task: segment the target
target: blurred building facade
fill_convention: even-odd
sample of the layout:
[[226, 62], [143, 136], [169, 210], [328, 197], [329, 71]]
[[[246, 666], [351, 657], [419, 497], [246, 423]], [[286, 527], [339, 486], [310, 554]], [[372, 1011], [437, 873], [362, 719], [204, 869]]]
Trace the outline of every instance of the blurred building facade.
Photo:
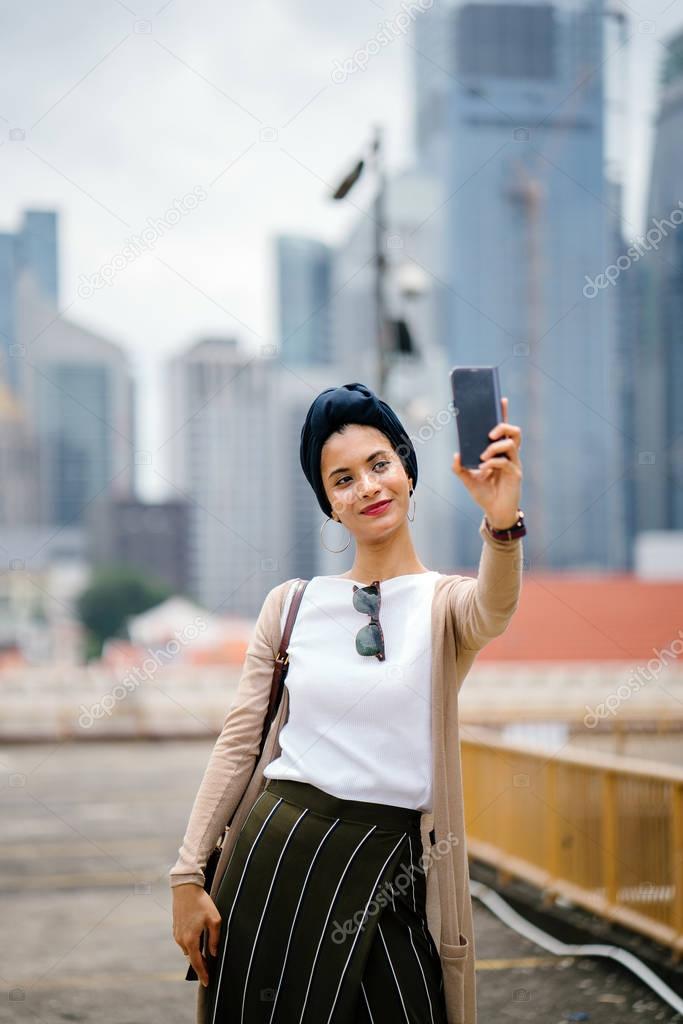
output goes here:
[[648, 220], [645, 237], [651, 245], [641, 263], [644, 279], [636, 358], [637, 387], [635, 391], [634, 420], [640, 455], [637, 497], [637, 526], [639, 530], [683, 530], [683, 330], [683, 32], [667, 42], [667, 56], [662, 67], [660, 99], [656, 122], [647, 211]]
[[[635, 553], [638, 529], [637, 512], [638, 483], [640, 474], [647, 471], [647, 459], [639, 448], [636, 425], [636, 412], [639, 381], [637, 358], [643, 304], [644, 278], [643, 264], [637, 261], [628, 269], [628, 283], [624, 282], [616, 290], [616, 320], [617, 352], [616, 371], [613, 384], [621, 397], [618, 424], [621, 432], [622, 464], [624, 471], [622, 487], [624, 498], [624, 529], [626, 541], [625, 568], [633, 571], [635, 567]], [[631, 241], [625, 236], [618, 212], [622, 207], [622, 187], [612, 183], [610, 205], [615, 260], [628, 251]]]
[[0, 506], [0, 525], [10, 528], [30, 526], [78, 526], [89, 501], [106, 492], [129, 496], [134, 485], [134, 391], [127, 360], [121, 348], [59, 314], [58, 213], [51, 210], [25, 210], [18, 231], [0, 233], [0, 420], [3, 424], [0, 456], [6, 488]]
[[81, 658], [81, 632], [74, 602], [89, 577], [83, 523], [89, 504], [101, 495], [130, 496], [134, 485], [134, 389], [124, 350], [67, 319], [59, 311], [58, 218], [56, 211], [26, 210], [18, 231], [0, 233], [0, 467], [4, 484], [0, 507], [0, 635], [5, 649], [14, 648], [18, 660], [72, 664]]
[[300, 435], [307, 411], [312, 401], [321, 390], [340, 382], [332, 341], [332, 318], [331, 295], [334, 250], [319, 240], [305, 236], [281, 235], [275, 237], [278, 355], [274, 368], [278, 383], [277, 418], [283, 476], [286, 498], [279, 506], [286, 552], [282, 565], [289, 565], [288, 575], [310, 578], [320, 571], [321, 552], [319, 528], [324, 518], [300, 466]]
[[331, 249], [319, 240], [301, 236], [283, 235], [275, 238], [278, 323], [281, 356], [286, 365], [305, 367], [328, 364], [332, 361], [330, 311]]
[[126, 498], [132, 494], [135, 481], [135, 433], [134, 384], [127, 357], [121, 347], [60, 315], [56, 307], [38, 288], [33, 273], [20, 274], [17, 289], [17, 329], [20, 396], [37, 445], [37, 461], [32, 468], [38, 487], [37, 522], [74, 525], [82, 521], [88, 503], [105, 494]]
[[0, 651], [14, 650], [19, 661], [23, 663], [77, 664], [82, 660], [82, 630], [78, 621], [75, 603], [82, 588], [87, 584], [89, 573], [85, 558], [84, 532], [81, 526], [55, 528], [51, 525], [21, 525], [7, 526], [3, 524], [0, 530], [0, 549], [3, 553], [0, 575]]
[[134, 498], [117, 500], [106, 498], [90, 504], [86, 518], [87, 532], [87, 560], [92, 567], [101, 564], [129, 565], [153, 580], [161, 580], [179, 594], [188, 592], [190, 580], [187, 543], [189, 504], [183, 501], [172, 501], [144, 503]]
[[167, 365], [168, 428], [164, 454], [164, 476], [174, 497], [190, 502], [188, 529], [188, 558], [191, 596], [212, 613], [256, 614], [265, 595], [288, 572], [290, 545], [282, 513], [289, 497], [282, 453], [283, 440], [279, 428], [280, 381], [274, 371], [275, 359], [245, 351], [234, 338], [217, 337], [200, 340], [173, 358]]
[[4, 482], [0, 494], [0, 527], [22, 526], [36, 521], [38, 493], [38, 482], [34, 472], [37, 450], [24, 407], [0, 374], [0, 478]]
[[[522, 500], [530, 523], [528, 551], [531, 566], [617, 568], [626, 562], [620, 394], [614, 385], [617, 355], [616, 301], [612, 287], [589, 299], [584, 294], [585, 274], [599, 274], [612, 262], [613, 246], [605, 177], [603, 52], [605, 8], [601, 0], [510, 3], [438, 2], [415, 23], [416, 148], [419, 164], [443, 179], [448, 200], [438, 214], [444, 221], [449, 306], [444, 341], [452, 364], [500, 366], [502, 392], [510, 397], [510, 418], [523, 426], [526, 458]], [[469, 531], [458, 534], [458, 564], [476, 565], [481, 538]]]
[[56, 307], [58, 302], [58, 214], [51, 210], [25, 210], [20, 227], [17, 232], [0, 232], [0, 350], [4, 355], [3, 361], [7, 385], [17, 394], [19, 386], [19, 363], [13, 356], [13, 347], [17, 342], [17, 289], [20, 275], [25, 272], [30, 273], [40, 293]]

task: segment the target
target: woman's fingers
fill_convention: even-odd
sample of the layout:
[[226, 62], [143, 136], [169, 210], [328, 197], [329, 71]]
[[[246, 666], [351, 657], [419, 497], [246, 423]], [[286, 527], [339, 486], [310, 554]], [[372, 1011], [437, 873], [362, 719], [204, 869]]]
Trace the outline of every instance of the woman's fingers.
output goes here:
[[492, 456], [486, 459], [485, 463], [481, 466], [481, 471], [484, 475], [488, 471], [492, 470], [493, 467], [498, 466], [503, 470], [510, 471], [513, 465], [513, 460], [501, 455], [502, 456]]
[[[452, 468], [454, 473], [466, 482], [475, 483], [480, 480], [484, 480], [490, 477], [495, 467], [506, 468], [511, 464], [522, 465], [519, 456], [522, 433], [520, 427], [503, 420], [497, 424], [491, 431], [491, 442], [480, 456], [483, 464], [476, 468], [462, 467], [459, 452], [454, 453]], [[505, 416], [507, 413], [507, 400], [504, 396], [502, 400]], [[502, 452], [508, 453], [508, 458], [502, 457]]]
[[461, 464], [460, 457], [460, 452], [455, 452], [453, 458], [452, 469], [456, 475], [461, 476], [465, 471]]
[[208, 986], [208, 974], [205, 962], [200, 950], [200, 941], [198, 938], [186, 944], [190, 961], [200, 981], [205, 987]]
[[521, 444], [521, 438], [522, 434], [521, 429], [518, 425], [516, 425], [501, 421], [501, 422], [495, 425], [490, 432], [489, 436], [494, 435], [494, 439], [497, 436], [509, 436], [514, 438], [517, 442]]
[[217, 912], [216, 916], [208, 920], [207, 925], [209, 934], [208, 949], [212, 956], [217, 956], [220, 936], [221, 924], [222, 919]]
[[461, 457], [459, 452], [454, 453], [452, 466], [453, 472], [458, 476], [464, 480], [476, 481], [480, 476], [480, 470], [476, 468], [463, 467], [461, 463]]
[[501, 420], [499, 423], [495, 424], [491, 432], [501, 432], [507, 434], [521, 434], [521, 426]]
[[189, 935], [185, 929], [180, 936], [174, 936], [177, 943], [184, 955], [188, 958], [198, 977], [204, 985], [208, 985], [208, 976], [205, 962], [200, 949], [200, 944], [203, 931]]
[[518, 489], [522, 474], [522, 468], [519, 454], [522, 432], [519, 426], [507, 422], [508, 404], [507, 396], [501, 399], [502, 411], [502, 419], [490, 431], [487, 444], [480, 456], [481, 462], [477, 468], [467, 468], [462, 466], [460, 453], [455, 452], [453, 456], [452, 471], [461, 479], [476, 502], [484, 509], [493, 508], [491, 503], [495, 502], [503, 517], [502, 504], [508, 504], [507, 498]]
[[518, 460], [518, 447], [514, 438], [510, 437], [505, 437], [488, 445], [480, 455], [482, 461], [487, 460], [499, 453], [505, 452], [509, 452], [512, 461]]
[[216, 956], [220, 934], [221, 916], [209, 894], [201, 886], [188, 884], [174, 887], [173, 932], [175, 940], [183, 952], [188, 957], [201, 983], [206, 987], [209, 982], [207, 962], [201, 951], [201, 942], [204, 930], [208, 931], [207, 955]]

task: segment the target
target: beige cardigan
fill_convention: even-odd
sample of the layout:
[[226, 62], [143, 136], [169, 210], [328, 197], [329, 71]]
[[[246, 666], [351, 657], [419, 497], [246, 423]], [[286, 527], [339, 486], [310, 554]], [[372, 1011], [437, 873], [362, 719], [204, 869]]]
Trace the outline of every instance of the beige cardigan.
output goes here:
[[[424, 864], [427, 875], [427, 922], [441, 957], [448, 1024], [476, 1024], [475, 948], [465, 832], [458, 715], [458, 693], [479, 649], [505, 630], [519, 602], [523, 562], [522, 538], [509, 541], [494, 540], [487, 532], [482, 518], [479, 528], [483, 543], [477, 577], [442, 574], [437, 578], [432, 605], [432, 691], [433, 809], [421, 816]], [[249, 643], [238, 687], [198, 789], [177, 862], [169, 872], [170, 886], [204, 882], [203, 866], [248, 787], [249, 796], [240, 806], [250, 806], [267, 781], [262, 769], [281, 752], [277, 735], [289, 712], [287, 687], [261, 757], [254, 772], [271, 685], [273, 666], [281, 638], [280, 616], [292, 579], [276, 585], [266, 596]], [[210, 892], [214, 895], [247, 811], [234, 815]], [[201, 1009], [205, 990], [200, 983], [198, 1021], [203, 1020]], [[432, 847], [430, 832], [433, 828], [435, 843]]]

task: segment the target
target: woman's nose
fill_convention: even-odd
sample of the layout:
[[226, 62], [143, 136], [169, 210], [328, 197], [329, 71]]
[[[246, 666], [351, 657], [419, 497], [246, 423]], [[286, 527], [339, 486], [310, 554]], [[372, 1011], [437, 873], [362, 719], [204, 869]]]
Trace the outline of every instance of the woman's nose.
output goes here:
[[378, 487], [378, 482], [375, 476], [371, 474], [362, 475], [359, 487], [359, 493], [364, 496], [364, 495], [371, 494], [377, 491]]

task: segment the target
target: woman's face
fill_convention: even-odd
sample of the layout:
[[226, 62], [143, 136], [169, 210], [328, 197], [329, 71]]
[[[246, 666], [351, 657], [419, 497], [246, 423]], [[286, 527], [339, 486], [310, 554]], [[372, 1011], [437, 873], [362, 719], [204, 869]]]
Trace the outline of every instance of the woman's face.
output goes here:
[[[375, 427], [358, 424], [347, 424], [342, 433], [334, 433], [326, 440], [321, 453], [321, 473], [327, 496], [332, 507], [332, 517], [343, 524], [355, 535], [371, 537], [384, 534], [402, 524], [408, 512], [410, 481], [399, 457], [386, 436]], [[385, 499], [389, 503], [377, 514], [367, 514], [363, 510]]]

